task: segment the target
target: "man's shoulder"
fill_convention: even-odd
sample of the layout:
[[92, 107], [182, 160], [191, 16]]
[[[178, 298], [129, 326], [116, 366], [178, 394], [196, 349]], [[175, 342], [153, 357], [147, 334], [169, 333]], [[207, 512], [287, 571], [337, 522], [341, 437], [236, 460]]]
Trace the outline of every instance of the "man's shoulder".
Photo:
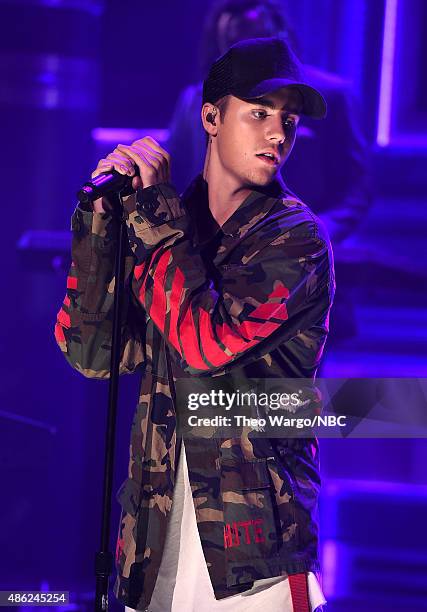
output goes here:
[[330, 239], [325, 225], [321, 219], [313, 212], [309, 205], [293, 193], [288, 191], [276, 199], [276, 202], [269, 216], [269, 223], [272, 223], [280, 229], [282, 233], [289, 233], [289, 237], [304, 237], [330, 244]]

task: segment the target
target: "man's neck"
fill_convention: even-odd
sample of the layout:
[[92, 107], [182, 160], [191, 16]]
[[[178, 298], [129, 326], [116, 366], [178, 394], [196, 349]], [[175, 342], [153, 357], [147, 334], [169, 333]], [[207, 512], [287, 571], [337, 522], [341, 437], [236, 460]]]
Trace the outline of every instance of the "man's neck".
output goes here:
[[203, 173], [203, 178], [208, 184], [208, 192], [209, 208], [213, 217], [220, 227], [230, 218], [249, 194], [251, 189], [243, 187], [238, 183], [236, 179], [224, 171], [216, 155], [211, 156], [210, 148], [208, 147]]
[[[221, 228], [250, 194], [250, 193], [258, 188], [243, 184], [235, 177], [224, 169], [215, 150], [211, 150], [210, 146], [208, 146], [203, 172], [203, 178], [208, 185], [208, 192], [209, 208], [213, 217]], [[278, 197], [287, 190], [282, 178], [279, 174], [271, 184], [259, 190], [274, 197]]]
[[252, 189], [239, 187], [233, 180], [226, 177], [221, 177], [208, 175], [206, 179], [208, 183], [208, 191], [209, 207], [212, 215], [220, 227], [228, 220], [239, 207], [249, 194]]

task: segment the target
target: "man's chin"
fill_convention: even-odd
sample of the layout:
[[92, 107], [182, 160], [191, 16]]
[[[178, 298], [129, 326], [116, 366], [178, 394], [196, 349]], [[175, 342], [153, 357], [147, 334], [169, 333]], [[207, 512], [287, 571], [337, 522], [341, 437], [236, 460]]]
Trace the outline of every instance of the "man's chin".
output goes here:
[[251, 185], [254, 186], [264, 187], [270, 184], [278, 178], [278, 171], [272, 172], [255, 172], [250, 175], [249, 180]]

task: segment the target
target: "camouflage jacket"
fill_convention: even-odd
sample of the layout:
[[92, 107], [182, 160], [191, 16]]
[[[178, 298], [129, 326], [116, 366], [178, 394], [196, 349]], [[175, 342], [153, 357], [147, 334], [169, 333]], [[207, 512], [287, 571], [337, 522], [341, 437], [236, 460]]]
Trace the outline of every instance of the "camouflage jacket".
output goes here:
[[[315, 377], [328, 331], [329, 315], [335, 288], [331, 245], [323, 226], [306, 205], [285, 192], [282, 184], [274, 183], [267, 189], [254, 189], [221, 228], [209, 212], [206, 183], [200, 174], [180, 198], [170, 183], [148, 187], [124, 199], [129, 246], [126, 258], [126, 303], [123, 311], [121, 373], [142, 372], [140, 395], [132, 426], [128, 477], [116, 495], [122, 506], [116, 553], [117, 577], [113, 592], [122, 603], [140, 610], [149, 605], [162, 555], [174, 486], [175, 471], [181, 446], [176, 431], [176, 401], [174, 385], [178, 377], [220, 376], [232, 370], [247, 378]], [[217, 600], [249, 589], [257, 579], [309, 571], [319, 571], [317, 502], [320, 484], [317, 439], [253, 438], [245, 434], [238, 438], [190, 440], [185, 442], [191, 487], [200, 538]], [[117, 218], [108, 213], [95, 213], [77, 208], [72, 217], [72, 262], [67, 282], [67, 292], [55, 326], [55, 338], [68, 362], [86, 377], [107, 378], [109, 373]]]

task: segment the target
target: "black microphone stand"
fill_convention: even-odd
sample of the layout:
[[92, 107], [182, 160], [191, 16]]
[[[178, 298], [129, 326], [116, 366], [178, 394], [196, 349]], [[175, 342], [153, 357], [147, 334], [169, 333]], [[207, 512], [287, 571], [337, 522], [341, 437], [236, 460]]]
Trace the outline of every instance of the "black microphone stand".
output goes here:
[[[119, 382], [119, 369], [121, 354], [121, 316], [124, 293], [125, 259], [127, 232], [123, 211], [124, 211], [122, 196], [123, 186], [122, 191], [109, 194], [109, 201], [114, 200], [113, 213], [118, 218], [117, 239], [117, 246], [115, 262], [115, 277], [112, 336], [108, 401], [108, 408], [105, 443], [103, 493], [100, 549], [95, 556], [96, 595], [95, 596], [95, 612], [104, 612], [108, 610], [108, 597], [109, 577], [113, 568], [113, 554], [109, 549], [112, 489], [114, 461], [116, 423], [117, 405]], [[82, 200], [87, 204], [87, 196]]]

